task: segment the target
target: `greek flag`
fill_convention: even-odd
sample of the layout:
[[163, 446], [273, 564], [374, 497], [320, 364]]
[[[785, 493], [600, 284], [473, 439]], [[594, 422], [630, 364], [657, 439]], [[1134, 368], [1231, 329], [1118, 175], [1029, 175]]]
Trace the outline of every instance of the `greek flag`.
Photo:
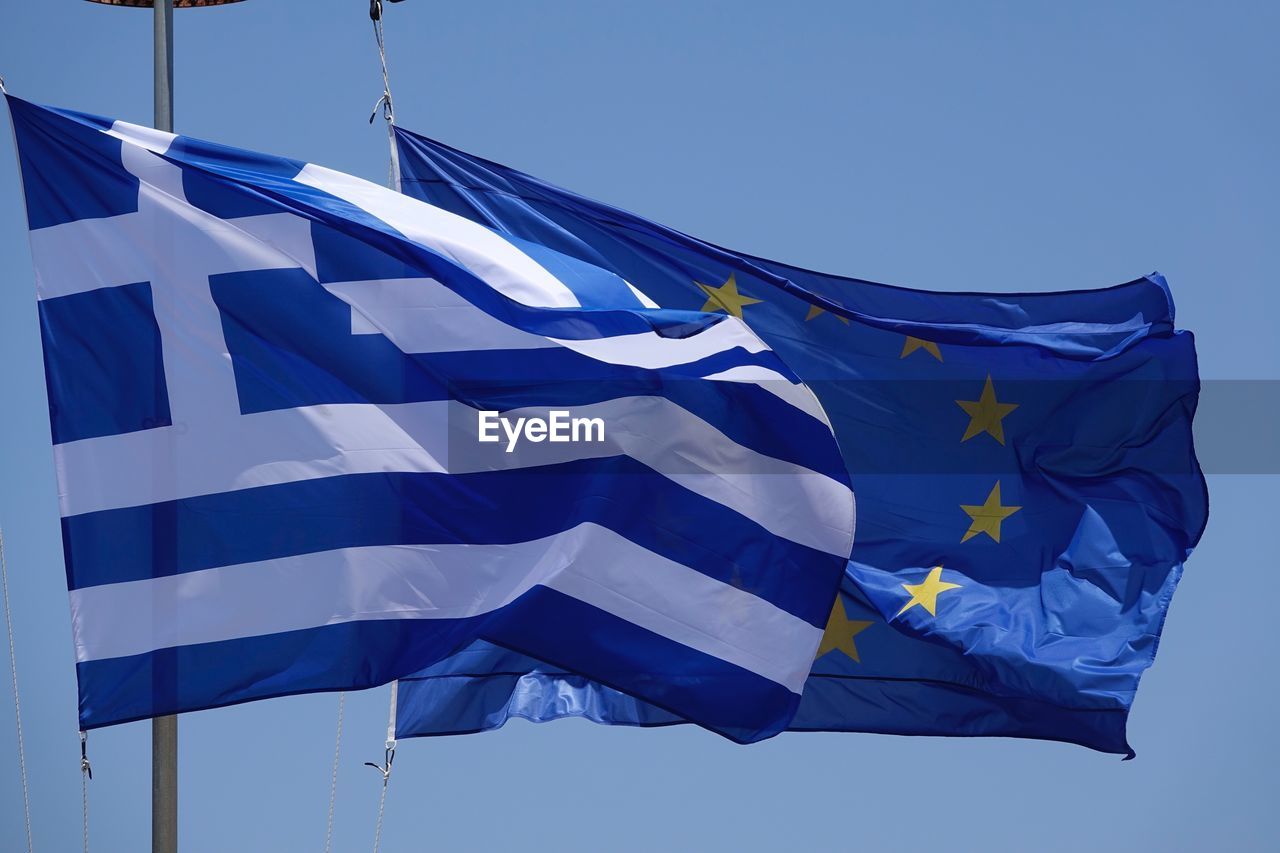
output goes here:
[[[519, 650], [745, 742], [770, 736], [790, 724], [852, 547], [854, 496], [827, 418], [806, 386], [738, 319], [717, 313], [658, 309], [620, 276], [359, 179], [316, 166], [9, 98], [31, 230], [80, 692], [80, 722], [86, 728], [288, 694], [373, 686], [422, 669], [479, 640]], [[565, 442], [547, 435], [568, 417], [589, 427]]]

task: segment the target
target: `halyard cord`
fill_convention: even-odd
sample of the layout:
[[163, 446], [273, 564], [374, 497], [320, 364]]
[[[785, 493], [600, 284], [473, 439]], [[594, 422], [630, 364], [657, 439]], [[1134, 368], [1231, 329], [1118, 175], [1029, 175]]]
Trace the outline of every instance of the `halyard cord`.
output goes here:
[[25, 751], [21, 715], [20, 698], [16, 668], [16, 658], [8, 582], [4, 551], [3, 532], [0, 530], [0, 585], [3, 589], [3, 603], [8, 643], [9, 659], [11, 671], [11, 683], [14, 701], [17, 743], [28, 853], [32, 853], [33, 849], [31, 819], [30, 815], [28, 779], [25, 762]]
[[345, 691], [339, 693], [334, 755], [332, 767], [331, 784], [324, 849], [324, 853], [330, 853], [332, 846], [332, 839], [340, 752], [344, 713]]
[[79, 732], [81, 753], [82, 789], [82, 821], [83, 849], [84, 853], [89, 853], [89, 816], [88, 793], [88, 783], [92, 778], [92, 770], [87, 754], [87, 733], [83, 730]]
[[370, 117], [370, 124], [375, 119], [380, 107], [386, 123], [391, 156], [388, 177], [388, 187], [398, 192], [400, 187], [399, 163], [394, 134], [394, 109], [392, 96], [390, 90], [389, 74], [387, 66], [381, 8], [381, 0], [373, 0], [370, 10], [384, 84], [384, 91], [374, 106], [373, 112]]
[[382, 788], [380, 793], [379, 806], [375, 831], [375, 838], [373, 848], [373, 853], [379, 853], [388, 785], [396, 750], [396, 743], [395, 734], [398, 696], [398, 680], [391, 682], [389, 719], [384, 754], [384, 764], [380, 766], [371, 762], [364, 763], [378, 770], [382, 773]]
[[[366, 766], [372, 767], [380, 772], [382, 776], [382, 786], [380, 796], [373, 849], [373, 853], [379, 853], [386, 799], [389, 780], [395, 756], [395, 746], [394, 741], [388, 740], [384, 755], [384, 764], [380, 765], [370, 762], [365, 762]], [[392, 699], [393, 716], [394, 714], [394, 707], [397, 682], [393, 682]]]
[[[369, 122], [373, 122], [380, 109], [386, 122], [390, 151], [390, 160], [388, 176], [388, 188], [398, 192], [400, 188], [399, 163], [394, 134], [394, 111], [386, 59], [381, 0], [371, 0], [370, 11], [384, 84], [383, 93], [375, 104]], [[382, 781], [373, 848], [374, 853], [379, 853], [388, 784], [396, 749], [395, 733], [398, 681], [392, 681], [391, 688], [389, 720], [383, 766], [368, 761], [364, 764], [378, 770], [382, 776]], [[340, 692], [339, 699], [337, 728], [324, 852], [330, 853], [336, 797], [345, 694]]]
[[[400, 192], [400, 176], [399, 161], [394, 132], [394, 109], [387, 64], [382, 17], [382, 0], [371, 0], [370, 11], [384, 84], [384, 90], [370, 118], [372, 122], [380, 106], [386, 123], [390, 153], [388, 180], [388, 189]], [[373, 853], [379, 853], [388, 786], [396, 749], [395, 735], [398, 689], [398, 681], [393, 681], [391, 685], [389, 719], [384, 755], [384, 764], [380, 766], [371, 762], [364, 763], [380, 771], [382, 780], [373, 848]]]

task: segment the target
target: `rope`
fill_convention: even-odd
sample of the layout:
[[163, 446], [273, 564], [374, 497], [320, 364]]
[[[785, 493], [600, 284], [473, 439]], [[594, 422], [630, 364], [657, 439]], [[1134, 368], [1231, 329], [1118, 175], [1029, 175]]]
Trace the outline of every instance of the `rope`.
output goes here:
[[84, 773], [82, 773], [82, 827], [83, 849], [84, 853], [88, 853], [89, 849], [88, 807], [88, 784]]
[[[384, 85], [383, 93], [375, 104], [369, 120], [371, 125], [380, 110], [386, 123], [390, 153], [388, 187], [396, 192], [400, 190], [400, 169], [394, 131], [394, 108], [386, 56], [385, 41], [382, 19], [382, 0], [370, 0], [370, 11]], [[379, 853], [389, 781], [396, 751], [395, 733], [398, 692], [398, 681], [392, 681], [391, 686], [389, 718], [387, 736], [384, 747], [384, 763], [380, 765], [370, 762], [364, 763], [382, 773], [382, 780], [372, 853]]]
[[365, 762], [365, 766], [371, 766], [382, 774], [382, 782], [373, 849], [373, 853], [379, 853], [389, 780], [395, 755], [395, 747], [393, 743], [384, 750], [384, 765], [379, 765], [372, 762]]
[[365, 762], [366, 766], [372, 767], [382, 773], [382, 786], [380, 796], [373, 849], [373, 853], [379, 853], [385, 809], [388, 786], [396, 750], [395, 730], [398, 692], [398, 681], [392, 681], [391, 686], [388, 732], [384, 752], [384, 764], [380, 765], [370, 762]]
[[83, 849], [84, 853], [89, 853], [89, 816], [88, 793], [88, 783], [92, 778], [92, 769], [87, 754], [87, 735], [86, 731], [80, 731], [82, 786], [82, 819]]
[[332, 846], [332, 839], [341, 742], [345, 699], [345, 692], [340, 692], [338, 699], [337, 728], [335, 740], [335, 747], [332, 767], [331, 786], [328, 807], [328, 815], [324, 849], [324, 853], [330, 853]]
[[32, 829], [30, 811], [28, 777], [25, 762], [25, 752], [18, 681], [16, 669], [16, 657], [7, 572], [4, 554], [3, 534], [0, 530], [0, 584], [3, 588], [3, 603], [8, 643], [9, 660], [11, 671], [11, 683], [14, 700], [17, 743], [23, 802], [27, 847], [28, 853], [33, 852]]
[[[388, 786], [389, 772], [388, 775], [384, 776], [383, 785], [381, 790], [375, 834], [373, 853], [379, 853]], [[390, 761], [393, 759], [394, 753], [393, 751], [388, 754], [388, 772], [390, 767]]]
[[[380, 108], [386, 124], [391, 156], [388, 177], [388, 187], [398, 191], [400, 187], [400, 174], [398, 154], [395, 143], [394, 128], [394, 107], [391, 93], [385, 46], [381, 0], [371, 0], [370, 11], [384, 84], [384, 91], [375, 104], [369, 120], [370, 125], [376, 117]], [[400, 0], [391, 0], [391, 2], [400, 2]]]

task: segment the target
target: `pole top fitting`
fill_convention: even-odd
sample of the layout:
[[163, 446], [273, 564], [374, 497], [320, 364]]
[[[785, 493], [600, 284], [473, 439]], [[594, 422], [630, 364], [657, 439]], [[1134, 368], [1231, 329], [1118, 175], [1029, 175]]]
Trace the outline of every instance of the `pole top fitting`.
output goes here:
[[[369, 12], [371, 20], [378, 21], [381, 19], [382, 11], [382, 4], [383, 0], [370, 0], [370, 8]], [[387, 2], [398, 3], [404, 0], [387, 0]]]
[[[192, 8], [224, 5], [239, 2], [243, 0], [172, 0], [173, 8]], [[131, 7], [141, 7], [150, 8], [154, 5], [153, 0], [89, 0], [87, 1], [105, 5]]]

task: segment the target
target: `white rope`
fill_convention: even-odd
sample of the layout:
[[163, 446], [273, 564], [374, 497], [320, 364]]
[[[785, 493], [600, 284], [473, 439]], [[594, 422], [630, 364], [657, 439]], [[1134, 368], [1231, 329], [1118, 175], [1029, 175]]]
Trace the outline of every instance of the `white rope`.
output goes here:
[[28, 779], [25, 761], [25, 750], [21, 714], [20, 698], [16, 665], [16, 656], [7, 573], [4, 554], [3, 532], [0, 530], [0, 584], [3, 588], [3, 602], [8, 644], [9, 660], [11, 671], [11, 683], [14, 701], [18, 753], [22, 792], [27, 846], [28, 853], [33, 852], [32, 829], [30, 812]]
[[82, 786], [82, 823], [83, 849], [84, 853], [89, 853], [89, 821], [88, 784], [92, 777], [92, 770], [87, 754], [87, 735], [86, 731], [80, 731]]
[[89, 835], [88, 812], [88, 783], [85, 772], [82, 772], [82, 827], [83, 849], [84, 853], [89, 853]]
[[324, 849], [324, 853], [330, 853], [332, 846], [332, 841], [340, 752], [344, 714], [345, 692], [340, 692], [338, 699], [337, 723], [335, 741], [335, 747], [333, 760], [326, 832]]
[[373, 853], [379, 853], [387, 793], [388, 787], [389, 773], [384, 778], [380, 797], [373, 849]]
[[371, 6], [371, 15], [384, 84], [383, 94], [375, 104], [373, 112], [370, 118], [370, 124], [381, 109], [386, 124], [390, 149], [390, 160], [388, 178], [388, 187], [399, 192], [400, 186], [400, 168], [394, 133], [394, 107], [390, 87], [380, 0], [375, 0]]
[[395, 754], [395, 748], [392, 744], [386, 748], [384, 755], [384, 764], [380, 765], [370, 762], [365, 762], [366, 766], [373, 767], [382, 774], [382, 785], [380, 795], [373, 848], [373, 853], [379, 853], [384, 817], [388, 786]]
[[340, 691], [339, 695], [334, 755], [332, 767], [331, 786], [328, 808], [327, 825], [324, 852], [330, 853], [332, 844], [332, 835], [334, 819], [340, 752], [344, 715], [345, 693]]
[[373, 849], [373, 853], [379, 853], [385, 809], [388, 786], [396, 750], [395, 732], [398, 692], [398, 681], [393, 681], [391, 685], [389, 718], [387, 736], [384, 753], [384, 764], [380, 765], [370, 762], [365, 762], [366, 766], [373, 767], [382, 774], [382, 788], [381, 788]]
[[[386, 56], [381, 0], [371, 0], [370, 15], [372, 19], [384, 85], [384, 91], [374, 107], [370, 122], [374, 120], [380, 107], [386, 123], [390, 153], [388, 187], [398, 192], [401, 184], [399, 160], [394, 131], [394, 108]], [[384, 754], [384, 765], [379, 765], [369, 761], [364, 763], [378, 770], [382, 775], [382, 781], [373, 848], [373, 853], [379, 853], [388, 787], [396, 749], [395, 733], [398, 692], [398, 681], [393, 681], [391, 685], [389, 719]]]

